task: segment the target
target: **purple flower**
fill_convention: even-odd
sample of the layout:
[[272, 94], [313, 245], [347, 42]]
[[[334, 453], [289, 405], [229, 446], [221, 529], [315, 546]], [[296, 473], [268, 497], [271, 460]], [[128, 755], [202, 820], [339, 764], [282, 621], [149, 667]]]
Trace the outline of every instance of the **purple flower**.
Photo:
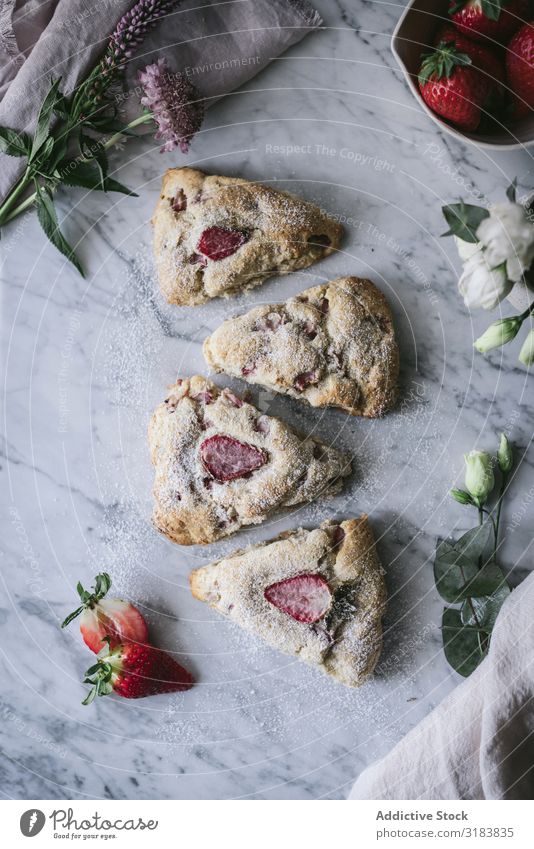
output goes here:
[[161, 57], [158, 61], [148, 66], [139, 73], [139, 79], [144, 89], [145, 95], [140, 102], [151, 112], [158, 126], [155, 138], [164, 141], [161, 152], [170, 151], [179, 146], [182, 152], [186, 153], [193, 137], [200, 128], [204, 115], [204, 103], [194, 85], [180, 73], [176, 73], [170, 70], [165, 59]]
[[160, 18], [172, 10], [179, 0], [139, 0], [132, 8], [122, 16], [110, 37], [110, 41], [104, 60], [109, 69], [122, 70], [127, 59], [131, 57], [135, 48], [140, 45], [148, 33], [156, 24]]

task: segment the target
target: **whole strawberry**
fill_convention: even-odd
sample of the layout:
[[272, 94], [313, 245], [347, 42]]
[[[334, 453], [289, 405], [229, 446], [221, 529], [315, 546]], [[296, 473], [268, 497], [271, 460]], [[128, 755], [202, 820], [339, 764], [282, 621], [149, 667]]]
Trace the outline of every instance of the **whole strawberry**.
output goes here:
[[445, 24], [439, 29], [434, 42], [437, 46], [441, 43], [452, 44], [460, 53], [464, 53], [471, 59], [473, 67], [482, 72], [494, 88], [496, 102], [501, 102], [505, 95], [505, 70], [503, 60], [495, 52], [478, 42], [472, 40], [451, 24]]
[[491, 96], [492, 86], [488, 78], [475, 68], [470, 57], [465, 53], [459, 52], [453, 44], [441, 42], [432, 53], [424, 55], [418, 79], [422, 97], [430, 108], [437, 114], [464, 130], [473, 131], [478, 128], [484, 111]]
[[506, 58], [508, 81], [513, 93], [515, 118], [527, 115], [534, 107], [534, 22], [530, 22], [521, 28], [513, 37], [508, 46]]
[[114, 692], [124, 698], [140, 698], [165, 693], [184, 691], [190, 689], [194, 682], [192, 676], [166, 652], [148, 645], [142, 645], [134, 643], [127, 643], [114, 646], [106, 646], [99, 654], [97, 663], [87, 670], [84, 682], [93, 685], [82, 704], [88, 705], [98, 696], [104, 696]]
[[528, 17], [529, 4], [528, 0], [451, 0], [449, 7], [449, 14], [456, 27], [466, 35], [477, 40], [486, 38], [503, 43], [507, 41]]
[[98, 653], [103, 647], [104, 638], [108, 637], [112, 645], [117, 645], [126, 640], [144, 644], [148, 639], [148, 628], [144, 618], [137, 608], [130, 603], [122, 599], [105, 597], [111, 586], [110, 576], [106, 572], [96, 575], [93, 592], [86, 591], [79, 582], [77, 588], [82, 604], [63, 621], [61, 628], [65, 627], [80, 615], [80, 630], [85, 643], [93, 652]]

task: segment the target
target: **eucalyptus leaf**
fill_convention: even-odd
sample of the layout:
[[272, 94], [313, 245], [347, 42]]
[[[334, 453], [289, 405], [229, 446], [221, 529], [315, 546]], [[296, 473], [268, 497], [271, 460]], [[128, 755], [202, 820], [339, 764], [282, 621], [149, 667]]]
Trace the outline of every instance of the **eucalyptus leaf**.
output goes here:
[[482, 221], [489, 217], [489, 211], [482, 207], [465, 204], [462, 200], [460, 203], [444, 206], [442, 209], [444, 216], [449, 226], [449, 230], [441, 235], [446, 236], [454, 235], [466, 242], [473, 243], [478, 243], [476, 233]]
[[463, 602], [461, 610], [461, 617], [464, 625], [479, 626], [491, 632], [493, 628], [498, 614], [504, 602], [511, 592], [510, 588], [505, 582], [491, 595], [472, 598]]
[[5, 127], [0, 127], [0, 152], [13, 156], [19, 157], [29, 155], [32, 143], [31, 137], [25, 132], [18, 132], [12, 129]]
[[443, 613], [442, 622], [442, 632], [445, 656], [450, 665], [463, 677], [468, 677], [477, 667], [486, 655], [489, 645], [489, 637], [477, 628], [462, 623], [460, 611], [452, 608], [446, 608]]
[[493, 525], [489, 520], [464, 533], [454, 545], [455, 549], [465, 557], [472, 560], [480, 560], [480, 558], [485, 558], [488, 554], [489, 545], [493, 537]]
[[54, 246], [73, 264], [82, 276], [85, 276], [83, 269], [73, 250], [61, 232], [59, 226], [53, 200], [46, 188], [37, 184], [36, 187], [36, 206], [38, 219], [45, 233]]
[[52, 82], [51, 86], [43, 102], [38, 116], [37, 123], [30, 155], [30, 159], [33, 160], [49, 137], [50, 124], [54, 113], [54, 107], [60, 95], [59, 91], [60, 77]]
[[434, 568], [434, 575], [438, 591], [443, 599], [450, 603], [457, 603], [472, 595], [482, 595], [493, 592], [504, 580], [502, 573], [489, 559], [489, 544], [492, 537], [493, 527], [489, 521], [466, 532], [458, 541], [440, 540], [437, 547]]

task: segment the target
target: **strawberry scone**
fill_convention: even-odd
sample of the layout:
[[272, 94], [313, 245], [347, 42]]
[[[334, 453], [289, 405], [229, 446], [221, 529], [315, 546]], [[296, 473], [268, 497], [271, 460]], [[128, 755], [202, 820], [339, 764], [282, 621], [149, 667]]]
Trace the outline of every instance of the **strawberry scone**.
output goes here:
[[214, 369], [307, 402], [315, 407], [336, 406], [353, 415], [375, 417], [384, 414], [395, 403], [399, 365], [399, 358], [391, 311], [385, 297], [371, 281], [354, 277], [343, 277], [307, 290], [283, 303], [262, 305], [241, 316], [228, 319], [205, 341], [203, 350], [207, 363]]
[[374, 539], [366, 515], [339, 523], [327, 522], [312, 531], [300, 529], [283, 535], [277, 540], [248, 548], [192, 572], [190, 582], [193, 595], [248, 631], [260, 636], [271, 646], [316, 667], [346, 685], [356, 687], [366, 680], [375, 668], [382, 646], [382, 618], [386, 601], [386, 589], [383, 574], [375, 549]]
[[155, 257], [161, 290], [170, 303], [195, 306], [215, 297], [232, 295], [239, 291], [253, 288], [270, 276], [302, 269], [338, 249], [342, 233], [341, 225], [314, 205], [284, 192], [242, 179], [207, 174], [195, 169], [185, 167], [166, 171], [164, 176], [160, 198], [153, 217]]
[[149, 428], [149, 439], [152, 461], [155, 467], [155, 495], [154, 524], [168, 538], [182, 545], [209, 543], [233, 533], [244, 526], [262, 522], [275, 510], [311, 501], [320, 495], [329, 495], [341, 490], [343, 477], [350, 473], [350, 460], [313, 437], [303, 438], [277, 418], [261, 414], [256, 408], [226, 389], [222, 390], [201, 376], [180, 380], [171, 387], [167, 398], [154, 412]]

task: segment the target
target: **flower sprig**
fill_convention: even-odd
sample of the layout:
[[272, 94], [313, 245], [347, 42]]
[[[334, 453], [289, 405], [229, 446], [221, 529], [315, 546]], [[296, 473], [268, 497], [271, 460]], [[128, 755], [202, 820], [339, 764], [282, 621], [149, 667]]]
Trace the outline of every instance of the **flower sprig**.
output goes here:
[[60, 90], [61, 79], [53, 79], [38, 114], [34, 135], [0, 126], [0, 152], [27, 159], [22, 175], [0, 207], [0, 227], [32, 206], [36, 207], [38, 219], [49, 240], [71, 261], [83, 276], [83, 269], [74, 251], [60, 229], [53, 198], [59, 186], [74, 186], [107, 192], [121, 192], [133, 197], [135, 193], [109, 175], [107, 151], [143, 123], [154, 122], [159, 127], [158, 137], [165, 136], [165, 151], [179, 146], [184, 153], [203, 119], [204, 105], [194, 86], [180, 75], [170, 71], [163, 59], [146, 69], [140, 81], [151, 84], [141, 103], [150, 108], [126, 125], [119, 120], [116, 106], [111, 95], [114, 85], [119, 82], [128, 61], [158, 20], [175, 6], [179, 0], [139, 0], [120, 20], [110, 37], [107, 49], [99, 63], [71, 95], [67, 96]]
[[[512, 447], [506, 435], [502, 433], [498, 450], [495, 457], [483, 451], [472, 451], [465, 455], [465, 489], [451, 489], [451, 496], [462, 506], [475, 507], [478, 513], [478, 525], [465, 533], [457, 540], [440, 540], [436, 550], [434, 574], [438, 591], [449, 606], [444, 609], [442, 620], [442, 635], [445, 654], [450, 665], [464, 677], [470, 675], [487, 654], [495, 621], [500, 608], [511, 590], [496, 560], [500, 547], [500, 532], [501, 512], [514, 462]], [[500, 476], [498, 494], [491, 509], [487, 506], [496, 486], [496, 470]]]
[[[517, 201], [515, 180], [507, 191], [507, 202], [493, 205], [490, 209], [461, 202], [443, 207], [443, 214], [450, 228], [443, 236], [454, 236], [459, 254], [464, 263], [458, 286], [468, 308], [494, 309], [509, 295], [516, 283], [526, 283], [526, 278], [534, 260], [534, 225], [530, 211]], [[494, 322], [481, 337], [475, 341], [474, 346], [481, 354], [506, 344], [516, 337], [524, 322], [534, 315], [534, 301], [523, 313]], [[531, 330], [519, 354], [520, 361], [529, 367], [534, 361], [534, 335]]]

